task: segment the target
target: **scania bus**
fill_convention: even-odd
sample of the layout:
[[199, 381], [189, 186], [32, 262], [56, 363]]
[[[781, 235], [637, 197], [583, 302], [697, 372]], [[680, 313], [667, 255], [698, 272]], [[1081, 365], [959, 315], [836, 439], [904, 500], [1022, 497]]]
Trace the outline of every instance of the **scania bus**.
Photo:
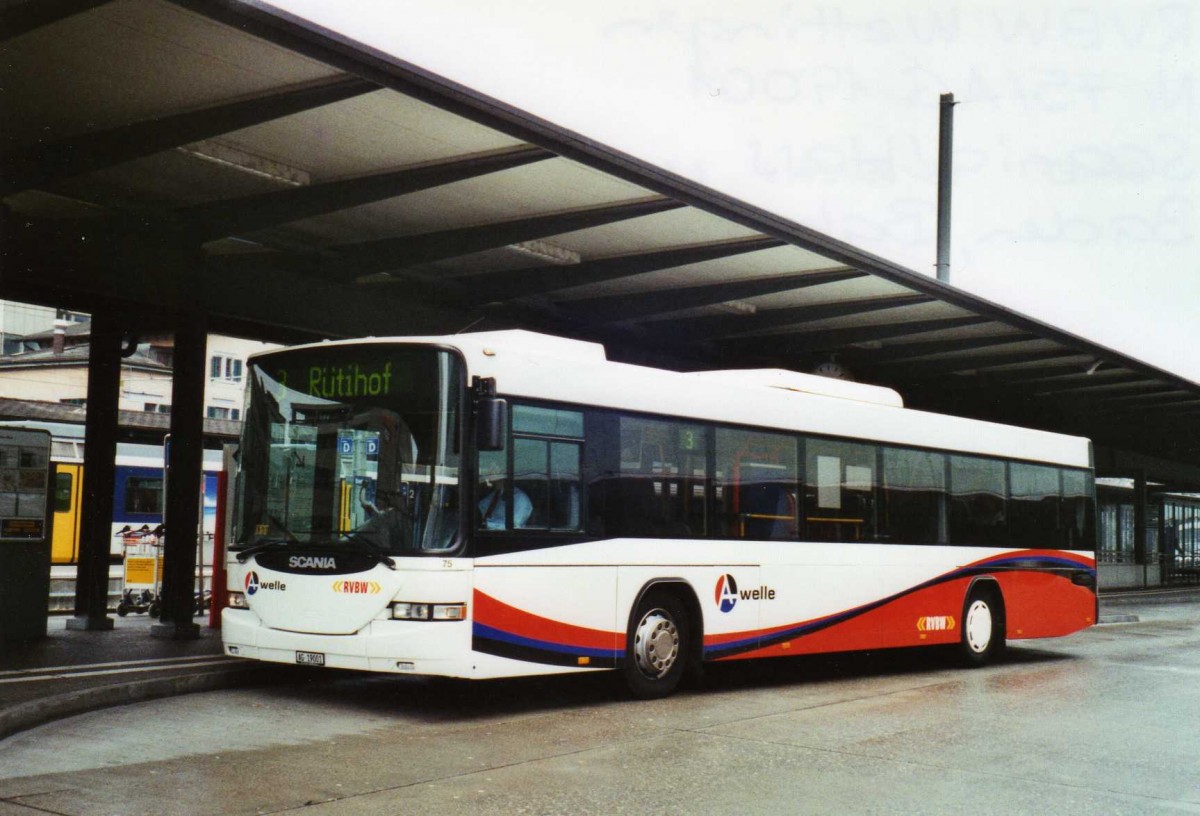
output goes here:
[[610, 362], [601, 345], [516, 330], [436, 337], [327, 342], [252, 357], [229, 570], [230, 605], [222, 615], [226, 653], [266, 661], [461, 678], [614, 670], [637, 698], [669, 695], [688, 671], [710, 661], [927, 645], [952, 646], [970, 666], [987, 663], [1012, 639], [1065, 636], [1096, 622], [1095, 507], [1091, 444], [1085, 439], [906, 409], [891, 389], [778, 370], [680, 373]]

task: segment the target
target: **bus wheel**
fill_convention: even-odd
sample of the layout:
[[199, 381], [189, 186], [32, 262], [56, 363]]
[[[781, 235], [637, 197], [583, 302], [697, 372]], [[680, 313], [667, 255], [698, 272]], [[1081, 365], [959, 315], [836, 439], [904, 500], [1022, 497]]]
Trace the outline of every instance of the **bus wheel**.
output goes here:
[[998, 590], [987, 587], [971, 589], [964, 604], [960, 645], [960, 655], [966, 666], [975, 667], [986, 665], [1003, 651], [1005, 643], [1004, 613]]
[[683, 675], [688, 661], [689, 625], [683, 605], [674, 595], [660, 591], [650, 591], [640, 601], [630, 623], [622, 672], [626, 688], [635, 698], [646, 699], [665, 697], [675, 690]]

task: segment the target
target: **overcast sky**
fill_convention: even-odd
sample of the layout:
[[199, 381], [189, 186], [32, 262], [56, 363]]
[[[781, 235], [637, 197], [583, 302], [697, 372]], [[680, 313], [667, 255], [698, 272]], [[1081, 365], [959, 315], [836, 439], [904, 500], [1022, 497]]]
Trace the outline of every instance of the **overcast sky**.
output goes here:
[[709, 0], [440, 0], [436, 3], [383, 0], [272, 0], [276, 5], [597, 140], [933, 277], [934, 273], [938, 97], [948, 91], [956, 96], [952, 284], [1200, 382], [1200, 2], [1109, 2], [886, 0], [799, 2]]

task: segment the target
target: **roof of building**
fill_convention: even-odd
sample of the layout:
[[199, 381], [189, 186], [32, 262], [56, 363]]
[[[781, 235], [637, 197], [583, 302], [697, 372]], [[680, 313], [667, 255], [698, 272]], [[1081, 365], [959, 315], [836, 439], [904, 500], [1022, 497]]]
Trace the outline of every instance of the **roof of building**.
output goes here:
[[[55, 352], [52, 348], [48, 348], [0, 356], [0, 369], [37, 368], [64, 366], [85, 367], [89, 364], [90, 343], [77, 343], [66, 347], [60, 352]], [[122, 366], [145, 371], [156, 371], [168, 374], [172, 371], [170, 366], [141, 353], [137, 352], [122, 359]]]
[[[86, 407], [41, 401], [12, 399], [0, 397], [0, 420], [34, 420], [50, 423], [63, 423], [82, 425], [86, 420]], [[118, 428], [128, 432], [162, 435], [170, 431], [170, 414], [120, 410], [118, 414]], [[205, 418], [204, 423], [204, 433], [205, 437], [235, 440], [240, 436], [242, 423], [238, 421]]]

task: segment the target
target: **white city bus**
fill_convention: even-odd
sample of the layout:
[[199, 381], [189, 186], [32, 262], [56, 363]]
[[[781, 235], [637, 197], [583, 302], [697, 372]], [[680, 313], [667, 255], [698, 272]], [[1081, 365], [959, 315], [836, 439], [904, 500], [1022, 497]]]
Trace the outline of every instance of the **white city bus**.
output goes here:
[[270, 661], [467, 679], [616, 669], [635, 697], [668, 695], [688, 669], [709, 661], [922, 645], [954, 645], [970, 665], [986, 663], [1011, 639], [1062, 636], [1096, 623], [1095, 508], [1090, 443], [1084, 439], [905, 409], [894, 390], [775, 370], [678, 373], [609, 362], [601, 345], [517, 331], [424, 338], [374, 339], [311, 345], [254, 356], [240, 457], [240, 488], [222, 632], [228, 654]]

